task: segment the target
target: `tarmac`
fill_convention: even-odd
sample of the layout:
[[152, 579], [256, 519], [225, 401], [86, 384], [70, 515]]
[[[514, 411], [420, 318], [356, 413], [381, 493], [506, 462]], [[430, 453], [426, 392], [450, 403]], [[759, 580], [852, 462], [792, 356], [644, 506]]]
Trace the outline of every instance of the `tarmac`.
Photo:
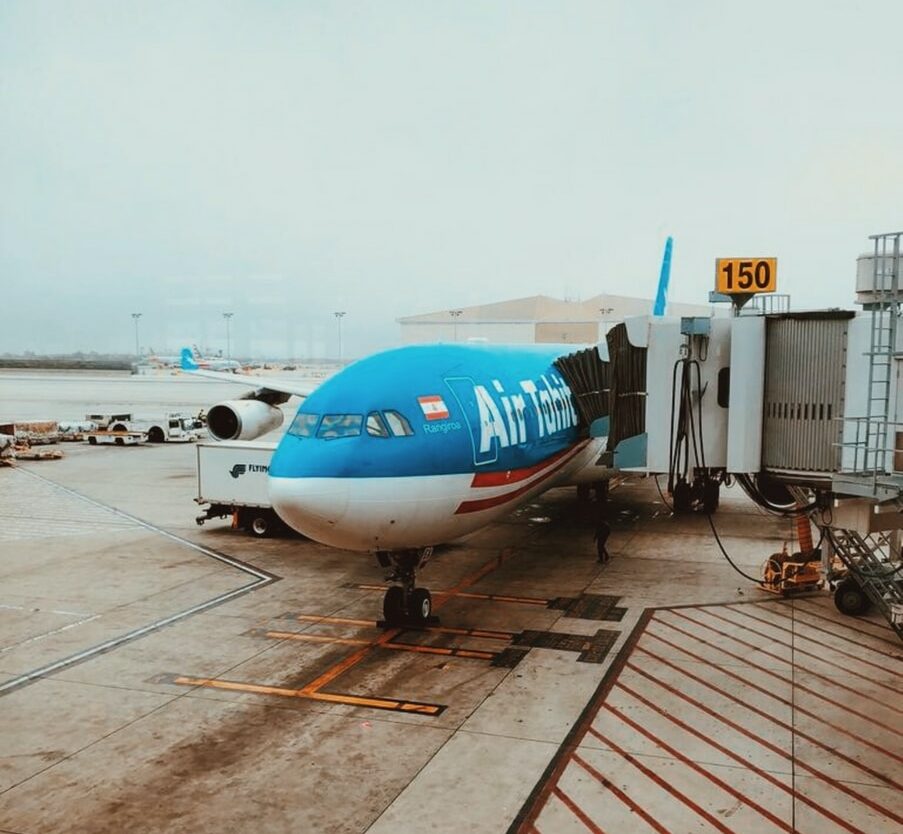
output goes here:
[[[434, 594], [440, 626], [420, 631], [378, 628], [383, 575], [372, 557], [330, 549], [299, 537], [255, 539], [221, 521], [195, 526], [195, 447], [181, 444], [119, 448], [66, 443], [64, 459], [0, 469], [0, 832], [394, 832], [849, 832], [903, 832], [903, 646], [881, 619], [842, 617], [825, 591], [787, 601], [764, 592], [733, 572], [718, 550], [704, 516], [672, 517], [652, 479], [620, 478], [604, 508], [612, 528], [609, 563], [598, 563], [592, 536], [599, 504], [579, 505], [573, 489], [559, 488], [460, 543], [443, 546], [419, 578]], [[90, 411], [198, 410], [235, 393], [230, 385], [182, 378], [0, 373], [0, 419], [78, 419]], [[736, 489], [728, 489], [714, 520], [726, 549], [741, 567], [752, 574], [793, 535], [789, 523], [761, 513]]]

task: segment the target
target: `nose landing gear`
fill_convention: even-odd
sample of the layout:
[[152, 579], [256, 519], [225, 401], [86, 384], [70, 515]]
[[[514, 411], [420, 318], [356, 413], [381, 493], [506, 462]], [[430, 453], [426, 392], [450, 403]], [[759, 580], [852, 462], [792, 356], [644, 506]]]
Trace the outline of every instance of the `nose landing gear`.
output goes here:
[[378, 552], [377, 557], [381, 566], [392, 568], [392, 573], [386, 577], [386, 581], [401, 583], [388, 588], [383, 603], [384, 626], [437, 624], [439, 619], [432, 615], [432, 598], [428, 589], [416, 587], [416, 570], [424, 566], [432, 554], [432, 547], [419, 550], [396, 552]]

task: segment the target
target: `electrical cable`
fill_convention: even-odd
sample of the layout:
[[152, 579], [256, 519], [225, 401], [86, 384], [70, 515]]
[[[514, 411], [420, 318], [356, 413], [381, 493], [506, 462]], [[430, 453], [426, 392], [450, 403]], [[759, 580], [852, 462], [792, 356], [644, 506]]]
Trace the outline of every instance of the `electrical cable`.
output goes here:
[[725, 549], [716, 529], [710, 513], [705, 514], [711, 528], [716, 541], [721, 552], [732, 568], [739, 574], [749, 581], [759, 586], [762, 586], [762, 580], [751, 576], [740, 568], [733, 560]]
[[668, 509], [672, 512], [674, 511], [673, 505], [666, 499], [658, 480], [659, 475], [654, 475], [654, 480], [658, 491], [662, 501]]

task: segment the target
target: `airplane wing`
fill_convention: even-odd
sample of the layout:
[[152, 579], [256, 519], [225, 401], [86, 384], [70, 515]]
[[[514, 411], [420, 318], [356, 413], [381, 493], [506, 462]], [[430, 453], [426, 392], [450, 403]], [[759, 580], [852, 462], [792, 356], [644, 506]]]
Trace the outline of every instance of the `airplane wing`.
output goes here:
[[215, 379], [223, 382], [236, 383], [259, 389], [263, 393], [270, 392], [287, 395], [282, 401], [293, 395], [303, 399], [309, 396], [317, 386], [313, 384], [303, 384], [299, 381], [279, 379], [272, 377], [258, 377], [219, 371], [215, 371], [203, 369], [198, 366], [190, 348], [182, 348], [180, 366], [183, 371], [199, 376]]

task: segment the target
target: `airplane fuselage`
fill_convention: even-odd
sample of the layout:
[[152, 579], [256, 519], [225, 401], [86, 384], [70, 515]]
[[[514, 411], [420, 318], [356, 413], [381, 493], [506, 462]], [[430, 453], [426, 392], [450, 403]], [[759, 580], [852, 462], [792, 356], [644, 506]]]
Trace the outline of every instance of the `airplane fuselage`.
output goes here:
[[579, 428], [570, 390], [552, 363], [567, 351], [559, 346], [416, 345], [383, 352], [353, 364], [318, 387], [303, 403], [271, 460], [269, 486], [272, 505], [289, 525], [310, 538], [332, 546], [361, 551], [388, 551], [414, 549], [454, 540], [506, 514], [552, 486], [569, 482], [576, 473], [594, 465], [605, 439], [590, 438]]

